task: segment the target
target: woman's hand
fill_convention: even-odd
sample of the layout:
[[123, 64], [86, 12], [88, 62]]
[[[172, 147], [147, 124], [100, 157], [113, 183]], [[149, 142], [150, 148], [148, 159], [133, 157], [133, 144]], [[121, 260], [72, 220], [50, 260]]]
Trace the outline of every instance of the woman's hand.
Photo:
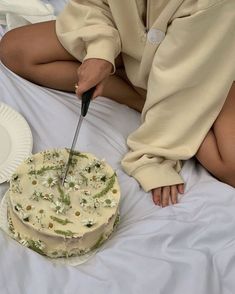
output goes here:
[[84, 61], [79, 67], [77, 71], [78, 77], [78, 84], [76, 88], [76, 94], [81, 97], [82, 94], [91, 88], [95, 86], [96, 86], [96, 88], [93, 94], [92, 98], [102, 95], [103, 89], [106, 81], [108, 77], [111, 73], [113, 69], [113, 65], [109, 62], [102, 59], [92, 58]]
[[170, 202], [169, 200], [171, 200], [171, 203], [174, 204], [178, 203], [178, 193], [183, 194], [184, 192], [184, 184], [180, 184], [176, 185], [168, 186], [156, 188], [152, 190], [152, 197], [155, 204], [160, 206], [164, 207], [168, 206]]

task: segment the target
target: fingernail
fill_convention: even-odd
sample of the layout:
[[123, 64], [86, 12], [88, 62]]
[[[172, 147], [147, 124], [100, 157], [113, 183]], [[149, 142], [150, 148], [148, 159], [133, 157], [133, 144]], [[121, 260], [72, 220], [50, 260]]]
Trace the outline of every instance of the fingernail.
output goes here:
[[183, 186], [179, 186], [179, 192], [180, 194], [184, 193], [184, 189]]
[[154, 201], [154, 204], [160, 206], [160, 202], [158, 201]]

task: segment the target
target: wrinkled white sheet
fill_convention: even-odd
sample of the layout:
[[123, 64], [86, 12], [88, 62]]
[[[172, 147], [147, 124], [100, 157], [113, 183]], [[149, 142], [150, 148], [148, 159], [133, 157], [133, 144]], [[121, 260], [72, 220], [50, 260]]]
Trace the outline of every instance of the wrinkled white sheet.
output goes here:
[[55, 13], [56, 15], [62, 10], [65, 5], [69, 0], [40, 0], [46, 4], [49, 4], [53, 6], [54, 8]]
[[50, 1], [45, 2], [41, 0], [26, 0], [22, 1], [14, 0], [0, 0], [0, 24], [5, 25], [8, 31], [17, 27], [32, 23], [35, 23], [43, 21], [47, 21], [55, 19], [55, 12], [53, 6], [48, 2]]
[[0, 25], [0, 40], [1, 38], [4, 34], [5, 32], [5, 28], [4, 30], [3, 26]]
[[[93, 258], [86, 263], [77, 267], [60, 266], [56, 265], [30, 250], [23, 247], [0, 231], [0, 294], [36, 294], [81, 293], [142, 294], [180, 294], [184, 293], [197, 294], [231, 294], [235, 292], [235, 189], [214, 179], [199, 165], [192, 160], [188, 161], [183, 168], [182, 174], [186, 182], [186, 192], [179, 204], [162, 209], [154, 205], [149, 194], [143, 192], [134, 179], [129, 177], [121, 170], [120, 160], [127, 150], [126, 136], [139, 125], [139, 114], [127, 107], [100, 96], [91, 105], [81, 130], [77, 145], [78, 149], [91, 152], [102, 158], [103, 157], [116, 169], [122, 190], [121, 213], [121, 221], [118, 229]], [[80, 102], [74, 95], [39, 87], [15, 75], [0, 64], [0, 100], [19, 111], [27, 120], [32, 130], [34, 142], [33, 153], [51, 147], [70, 146], [80, 109]], [[8, 184], [0, 185], [0, 195], [3, 196]]]

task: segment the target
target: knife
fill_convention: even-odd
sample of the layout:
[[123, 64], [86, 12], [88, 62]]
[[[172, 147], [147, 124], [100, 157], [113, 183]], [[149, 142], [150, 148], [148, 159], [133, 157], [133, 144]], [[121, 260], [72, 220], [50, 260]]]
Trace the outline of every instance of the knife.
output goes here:
[[91, 99], [93, 94], [96, 87], [93, 87], [87, 91], [83, 93], [82, 98], [81, 108], [81, 112], [77, 126], [75, 132], [71, 147], [69, 153], [69, 157], [66, 165], [65, 172], [62, 178], [62, 186], [64, 186], [64, 184], [69, 168], [70, 164], [72, 160], [72, 157], [74, 153], [74, 149], [76, 144], [79, 132], [80, 131], [83, 120], [86, 115], [87, 114]]

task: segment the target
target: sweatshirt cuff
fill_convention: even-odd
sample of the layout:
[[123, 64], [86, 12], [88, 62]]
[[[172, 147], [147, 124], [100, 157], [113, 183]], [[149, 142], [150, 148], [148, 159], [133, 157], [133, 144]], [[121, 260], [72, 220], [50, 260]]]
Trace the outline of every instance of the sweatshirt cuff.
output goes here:
[[159, 165], [146, 165], [135, 170], [132, 174], [133, 177], [137, 180], [144, 190], [146, 192], [148, 192], [155, 188], [174, 185], [184, 183], [183, 179], [182, 178], [179, 174], [174, 168], [167, 165], [162, 165], [162, 163], [159, 167]]
[[84, 61], [88, 59], [95, 58], [101, 59], [105, 60], [109, 62], [113, 65], [113, 69], [111, 74], [114, 74], [116, 70], [115, 63], [115, 59], [119, 53], [118, 51], [117, 53], [117, 45], [111, 41], [106, 39], [96, 39], [89, 43], [87, 47], [87, 52], [83, 60]]

